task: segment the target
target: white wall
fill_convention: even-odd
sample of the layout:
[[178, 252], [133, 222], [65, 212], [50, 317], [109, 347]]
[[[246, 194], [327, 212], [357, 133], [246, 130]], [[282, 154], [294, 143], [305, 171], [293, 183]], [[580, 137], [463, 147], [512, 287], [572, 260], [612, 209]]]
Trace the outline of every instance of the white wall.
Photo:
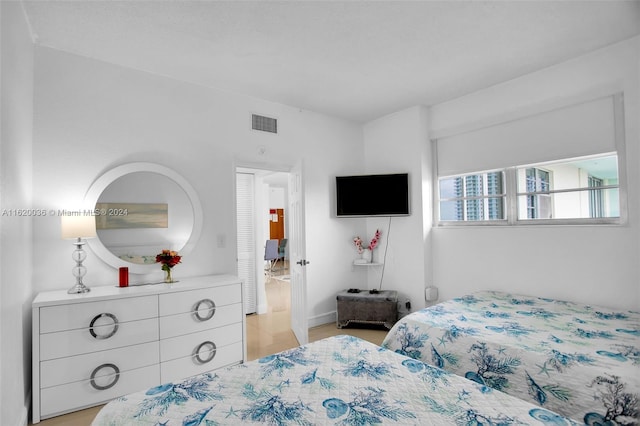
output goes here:
[[[354, 267], [366, 270], [354, 272], [368, 274], [368, 288], [378, 288], [383, 271], [382, 289], [398, 291], [400, 303], [410, 299], [413, 310], [425, 307], [424, 288], [431, 285], [431, 195], [431, 153], [428, 142], [427, 119], [427, 110], [423, 107], [414, 107], [380, 118], [364, 125], [365, 155], [366, 171], [370, 173], [397, 173], [408, 172], [410, 177], [410, 197], [411, 215], [406, 217], [382, 218], [370, 218], [366, 220], [366, 231], [359, 234], [365, 241], [369, 240], [378, 228], [382, 231], [382, 239], [373, 254], [374, 261], [385, 263], [384, 272], [382, 267]], [[388, 238], [388, 247], [385, 261], [384, 256]]]
[[29, 405], [31, 345], [30, 336], [30, 308], [32, 283], [31, 268], [32, 263], [31, 252], [32, 221], [30, 216], [12, 216], [12, 209], [27, 209], [31, 207], [32, 168], [31, 162], [33, 103], [33, 47], [20, 2], [0, 2], [1, 73], [0, 78], [1, 105], [0, 132], [0, 211], [4, 212], [0, 218], [0, 425], [26, 425]]
[[442, 298], [454, 297], [470, 291], [486, 288], [559, 298], [613, 307], [638, 309], [640, 305], [639, 243], [640, 239], [639, 188], [640, 132], [639, 128], [640, 36], [632, 39], [523, 77], [430, 108], [430, 129], [432, 137], [451, 134], [569, 104], [579, 98], [623, 92], [625, 105], [626, 161], [629, 223], [621, 226], [547, 226], [434, 228], [433, 248], [434, 282], [440, 289]]
[[[340, 265], [344, 257], [335, 248], [346, 236], [337, 221], [331, 219], [332, 176], [353, 168], [353, 164], [361, 162], [363, 146], [361, 126], [346, 121], [261, 100], [216, 91], [42, 47], [36, 47], [34, 149], [34, 201], [40, 207], [58, 209], [73, 204], [82, 198], [94, 179], [115, 165], [135, 161], [148, 161], [171, 167], [186, 178], [198, 193], [205, 214], [202, 235], [196, 247], [174, 271], [176, 278], [203, 274], [236, 272], [234, 183], [235, 165], [275, 166], [290, 165], [302, 160], [305, 168], [306, 190], [307, 257], [312, 262], [307, 268], [310, 317], [322, 316], [335, 310], [335, 293], [345, 284], [338, 278], [348, 274], [349, 264]], [[72, 283], [70, 254], [72, 248], [68, 242], [61, 240], [59, 217], [46, 217], [34, 225], [34, 291], [68, 288]], [[114, 284], [118, 272], [89, 253], [85, 281], [89, 286]], [[279, 135], [265, 134], [250, 129], [251, 112], [279, 118]], [[225, 247], [217, 247], [218, 236], [223, 236], [227, 243]], [[155, 278], [162, 276], [159, 269]]]
[[287, 209], [287, 198], [285, 193], [285, 189], [280, 187], [269, 187], [269, 209]]

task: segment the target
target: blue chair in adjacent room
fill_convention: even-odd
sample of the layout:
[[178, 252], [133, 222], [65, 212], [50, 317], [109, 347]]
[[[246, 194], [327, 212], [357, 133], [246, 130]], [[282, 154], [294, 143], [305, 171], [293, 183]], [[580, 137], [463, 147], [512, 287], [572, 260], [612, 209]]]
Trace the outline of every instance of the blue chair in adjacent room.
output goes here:
[[266, 239], [264, 260], [269, 262], [269, 266], [264, 269], [268, 274], [272, 273], [275, 266], [279, 258], [278, 247], [279, 244], [277, 239], [271, 239], [267, 241]]

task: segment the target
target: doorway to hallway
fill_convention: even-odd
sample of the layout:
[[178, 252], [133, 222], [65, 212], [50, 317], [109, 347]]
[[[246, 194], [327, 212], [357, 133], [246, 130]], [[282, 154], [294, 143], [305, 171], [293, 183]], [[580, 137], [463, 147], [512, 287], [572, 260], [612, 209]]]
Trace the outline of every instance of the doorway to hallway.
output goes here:
[[[247, 327], [247, 333], [257, 333], [261, 335], [247, 336], [262, 347], [269, 344], [263, 340], [277, 334], [280, 340], [288, 334], [295, 340], [291, 327], [289, 303], [291, 298], [289, 280], [288, 238], [289, 234], [287, 213], [289, 172], [239, 167], [236, 171], [236, 180], [238, 275], [244, 280], [245, 310], [248, 315], [264, 317], [259, 329], [255, 327]], [[265, 246], [268, 239], [274, 239], [283, 245], [275, 262], [265, 260]], [[251, 324], [257, 323], [252, 317]], [[274, 323], [273, 318], [279, 319]], [[272, 291], [277, 288], [277, 292]]]

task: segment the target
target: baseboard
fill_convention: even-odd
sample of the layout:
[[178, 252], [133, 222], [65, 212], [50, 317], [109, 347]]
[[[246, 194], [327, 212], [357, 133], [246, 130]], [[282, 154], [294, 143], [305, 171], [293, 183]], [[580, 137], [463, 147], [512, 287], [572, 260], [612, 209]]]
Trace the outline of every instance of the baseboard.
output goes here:
[[312, 317], [308, 318], [308, 324], [309, 328], [331, 323], [336, 323], [337, 319], [337, 312], [332, 310], [331, 312]]

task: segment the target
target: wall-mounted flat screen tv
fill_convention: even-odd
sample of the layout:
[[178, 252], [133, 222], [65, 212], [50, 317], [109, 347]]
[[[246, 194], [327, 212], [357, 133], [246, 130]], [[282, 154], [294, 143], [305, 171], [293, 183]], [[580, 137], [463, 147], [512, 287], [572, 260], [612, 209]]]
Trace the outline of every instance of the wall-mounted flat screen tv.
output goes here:
[[379, 174], [347, 176], [336, 176], [336, 213], [338, 217], [353, 216], [402, 216], [410, 214], [409, 195], [409, 180], [407, 172], [402, 174]]

